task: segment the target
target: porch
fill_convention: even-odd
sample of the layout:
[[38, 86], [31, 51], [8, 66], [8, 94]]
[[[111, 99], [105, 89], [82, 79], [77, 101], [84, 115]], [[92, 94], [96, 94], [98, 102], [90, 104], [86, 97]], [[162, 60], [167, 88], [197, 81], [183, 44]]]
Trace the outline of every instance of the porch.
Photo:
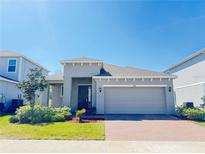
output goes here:
[[85, 108], [87, 110], [87, 114], [95, 114], [95, 106], [93, 94], [94, 94], [94, 86], [92, 82], [92, 78], [90, 76], [89, 78], [85, 77], [80, 78], [78, 77], [72, 77], [71, 80], [71, 84], [67, 86], [71, 86], [71, 90], [70, 92], [66, 92], [64, 87], [68, 85], [64, 85], [63, 81], [59, 82], [49, 82], [48, 93], [48, 99], [47, 104], [48, 106], [59, 107], [64, 106], [65, 103], [66, 105], [68, 101], [64, 98], [66, 98], [66, 95], [70, 95], [70, 106], [72, 112]]

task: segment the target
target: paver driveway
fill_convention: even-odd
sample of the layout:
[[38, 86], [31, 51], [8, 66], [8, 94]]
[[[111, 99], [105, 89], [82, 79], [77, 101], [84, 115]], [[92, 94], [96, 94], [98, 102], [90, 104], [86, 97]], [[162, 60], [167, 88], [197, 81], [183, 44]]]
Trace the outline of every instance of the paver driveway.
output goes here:
[[173, 116], [163, 115], [107, 115], [106, 117], [105, 124], [105, 128], [106, 140], [126, 140], [130, 141], [134, 140], [138, 141], [142, 140], [143, 141], [205, 141], [205, 127], [194, 124], [190, 121], [185, 120], [181, 120]]

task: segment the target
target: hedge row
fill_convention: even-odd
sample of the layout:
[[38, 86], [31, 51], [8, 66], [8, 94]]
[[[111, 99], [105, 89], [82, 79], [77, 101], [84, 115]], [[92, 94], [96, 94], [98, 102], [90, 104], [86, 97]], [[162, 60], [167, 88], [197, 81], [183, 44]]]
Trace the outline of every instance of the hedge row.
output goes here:
[[194, 120], [204, 121], [205, 119], [205, 111], [201, 109], [197, 108], [191, 108], [181, 107], [177, 107], [176, 112], [177, 116], [189, 119]]
[[15, 123], [34, 123], [51, 122], [57, 122], [64, 121], [69, 118], [70, 118], [72, 114], [70, 112], [70, 108], [67, 107], [57, 108], [43, 106], [38, 104], [39, 105], [35, 105], [33, 111], [30, 105], [29, 105], [21, 107], [17, 110], [15, 115], [12, 118], [11, 116], [10, 122]]

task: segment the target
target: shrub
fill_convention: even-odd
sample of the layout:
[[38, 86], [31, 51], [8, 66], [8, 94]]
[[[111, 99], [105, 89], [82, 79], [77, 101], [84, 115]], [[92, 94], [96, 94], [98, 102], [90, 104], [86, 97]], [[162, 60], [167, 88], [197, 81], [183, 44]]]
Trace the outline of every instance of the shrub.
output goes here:
[[199, 109], [194, 108], [190, 108], [185, 110], [185, 115], [188, 119], [195, 120], [205, 120], [205, 112]]
[[63, 114], [58, 113], [54, 115], [51, 119], [52, 122], [62, 122], [66, 120]]
[[32, 113], [31, 108], [28, 104], [27, 106], [19, 107], [21, 108], [17, 109], [16, 113], [16, 117], [19, 121], [19, 123], [30, 123], [31, 121]]
[[13, 122], [26, 123], [36, 123], [49, 122], [53, 122], [64, 121], [70, 117], [71, 117], [70, 108], [66, 107], [58, 108], [46, 107], [39, 104], [36, 104], [33, 109], [28, 105], [20, 108], [16, 111], [16, 115], [12, 117], [14, 119], [10, 120]]
[[82, 116], [86, 113], [86, 109], [80, 109], [82, 110], [78, 110], [76, 111], [76, 115], [79, 119], [79, 122], [82, 122]]
[[182, 117], [183, 117], [193, 120], [205, 120], [205, 111], [203, 110], [201, 110], [197, 108], [191, 108], [181, 107], [177, 107], [176, 112], [177, 116]]
[[176, 115], [180, 117], [185, 117], [184, 110], [187, 108], [183, 107], [179, 107], [179, 105], [176, 109]]

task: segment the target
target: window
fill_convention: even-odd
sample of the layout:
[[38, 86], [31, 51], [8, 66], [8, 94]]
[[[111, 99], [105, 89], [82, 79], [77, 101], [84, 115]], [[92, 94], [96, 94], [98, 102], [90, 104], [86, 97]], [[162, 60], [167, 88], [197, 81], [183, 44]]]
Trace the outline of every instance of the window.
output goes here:
[[64, 88], [62, 84], [61, 89], [61, 97], [63, 97]]
[[10, 72], [15, 73], [16, 71], [16, 62], [17, 64], [16, 59], [9, 59], [8, 64], [8, 72]]

